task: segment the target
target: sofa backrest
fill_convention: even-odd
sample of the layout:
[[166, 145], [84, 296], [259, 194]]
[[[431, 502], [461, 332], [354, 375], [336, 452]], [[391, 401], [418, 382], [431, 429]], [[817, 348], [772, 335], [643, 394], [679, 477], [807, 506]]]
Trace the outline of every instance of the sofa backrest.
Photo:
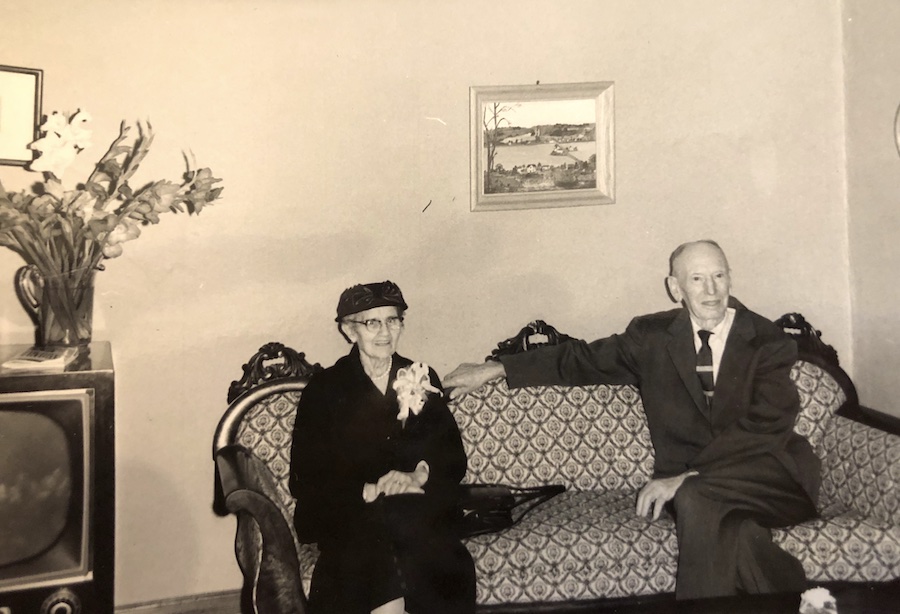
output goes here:
[[652, 475], [654, 457], [640, 396], [633, 386], [602, 385], [569, 387], [551, 386], [508, 389], [505, 379], [501, 378], [451, 403], [451, 409], [457, 421], [468, 457], [467, 482], [504, 483], [527, 487], [550, 484], [564, 484], [568, 489], [589, 490], [637, 489]]
[[800, 411], [793, 429], [808, 440], [821, 460], [825, 460], [826, 452], [824, 439], [836, 413], [848, 400], [848, 394], [855, 394], [855, 391], [847, 391], [836, 378], [833, 368], [828, 370], [817, 364], [808, 360], [798, 360], [791, 371], [791, 377], [797, 387], [800, 399]]
[[[460, 429], [468, 458], [467, 483], [504, 483], [521, 486], [560, 484], [579, 490], [637, 490], [652, 476], [654, 455], [639, 393], [635, 387], [623, 385], [602, 385], [567, 387], [549, 386], [509, 390], [504, 379], [498, 379], [450, 404]], [[794, 429], [809, 440], [818, 455], [825, 459], [824, 436], [832, 417], [848, 397], [833, 375], [813, 362], [799, 360], [792, 369], [791, 377], [798, 389], [801, 407]]]
[[301, 390], [283, 390], [270, 392], [247, 410], [236, 432], [235, 443], [248, 449], [265, 464], [275, 479], [275, 483], [277, 500], [286, 512], [286, 518], [292, 523], [295, 500], [289, 491], [288, 483], [290, 468], [291, 444], [297, 405], [301, 394]]

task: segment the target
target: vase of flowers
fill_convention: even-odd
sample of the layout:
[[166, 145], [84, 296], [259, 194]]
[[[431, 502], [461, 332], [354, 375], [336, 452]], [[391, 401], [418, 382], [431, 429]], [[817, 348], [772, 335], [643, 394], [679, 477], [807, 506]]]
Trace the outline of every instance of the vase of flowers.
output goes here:
[[29, 264], [17, 270], [15, 282], [16, 291], [20, 301], [36, 325], [36, 345], [43, 348], [85, 345], [91, 341], [93, 308], [94, 284], [97, 270], [77, 271], [66, 274], [43, 275], [37, 265]]
[[162, 180], [136, 185], [129, 183], [149, 151], [153, 138], [152, 126], [136, 122], [137, 135], [130, 139], [133, 127], [121, 122], [119, 133], [85, 182], [70, 190], [65, 189], [60, 180], [62, 174], [80, 152], [90, 146], [91, 131], [86, 127], [91, 117], [85, 112], [79, 111], [69, 117], [55, 112], [41, 125], [42, 136], [28, 147], [41, 153], [29, 166], [29, 170], [42, 173], [43, 180], [18, 193], [7, 193], [0, 182], [0, 244], [16, 252], [27, 263], [16, 273], [16, 293], [36, 325], [36, 345], [40, 347], [83, 346], [91, 341], [95, 275], [104, 268], [103, 261], [121, 255], [124, 243], [140, 236], [142, 226], [159, 223], [159, 214], [167, 212], [199, 213], [204, 206], [219, 198], [222, 190], [208, 168], [195, 169], [190, 161], [180, 183]]

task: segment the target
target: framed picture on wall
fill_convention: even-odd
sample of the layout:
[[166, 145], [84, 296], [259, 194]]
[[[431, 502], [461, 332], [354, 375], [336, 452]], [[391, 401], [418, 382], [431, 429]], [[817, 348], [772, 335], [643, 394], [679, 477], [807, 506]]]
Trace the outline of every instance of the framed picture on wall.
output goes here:
[[486, 211], [608, 204], [615, 202], [614, 169], [614, 82], [587, 82], [583, 83], [516, 86], [474, 86], [470, 88], [470, 137], [471, 211]]
[[38, 138], [41, 119], [42, 89], [42, 70], [0, 65], [0, 164], [24, 166], [34, 159], [35, 152], [27, 147]]

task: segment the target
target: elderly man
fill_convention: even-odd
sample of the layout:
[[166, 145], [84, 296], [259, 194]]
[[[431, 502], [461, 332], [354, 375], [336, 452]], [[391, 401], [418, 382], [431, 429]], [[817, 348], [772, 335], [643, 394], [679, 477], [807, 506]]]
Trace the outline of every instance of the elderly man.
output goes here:
[[730, 295], [730, 271], [724, 252], [714, 241], [704, 240], [681, 245], [671, 254], [667, 286], [673, 300], [682, 304], [682, 308], [634, 318], [624, 333], [590, 343], [574, 341], [480, 364], [462, 364], [443, 381], [454, 399], [496, 377], [505, 376], [511, 388], [533, 385], [635, 384], [640, 390], [655, 453], [654, 475], [637, 496], [636, 513], [659, 518], [664, 506], [675, 516], [679, 551], [676, 593], [678, 600], [739, 594], [805, 590], [805, 576], [800, 562], [772, 542], [770, 528], [795, 524], [813, 517], [820, 478], [819, 461], [806, 440], [792, 431], [800, 402], [789, 372], [797, 357], [796, 344], [770, 321], [750, 311]]

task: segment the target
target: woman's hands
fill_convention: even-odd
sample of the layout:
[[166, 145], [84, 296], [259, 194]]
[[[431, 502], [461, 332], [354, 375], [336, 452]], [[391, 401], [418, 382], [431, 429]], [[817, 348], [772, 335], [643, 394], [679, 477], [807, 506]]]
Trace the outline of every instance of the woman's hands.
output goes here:
[[426, 461], [420, 460], [415, 470], [411, 472], [392, 470], [383, 475], [375, 484], [368, 483], [363, 486], [363, 500], [368, 503], [373, 501], [381, 495], [390, 496], [401, 494], [420, 494], [424, 493], [423, 487], [427, 482], [429, 474], [429, 467]]

